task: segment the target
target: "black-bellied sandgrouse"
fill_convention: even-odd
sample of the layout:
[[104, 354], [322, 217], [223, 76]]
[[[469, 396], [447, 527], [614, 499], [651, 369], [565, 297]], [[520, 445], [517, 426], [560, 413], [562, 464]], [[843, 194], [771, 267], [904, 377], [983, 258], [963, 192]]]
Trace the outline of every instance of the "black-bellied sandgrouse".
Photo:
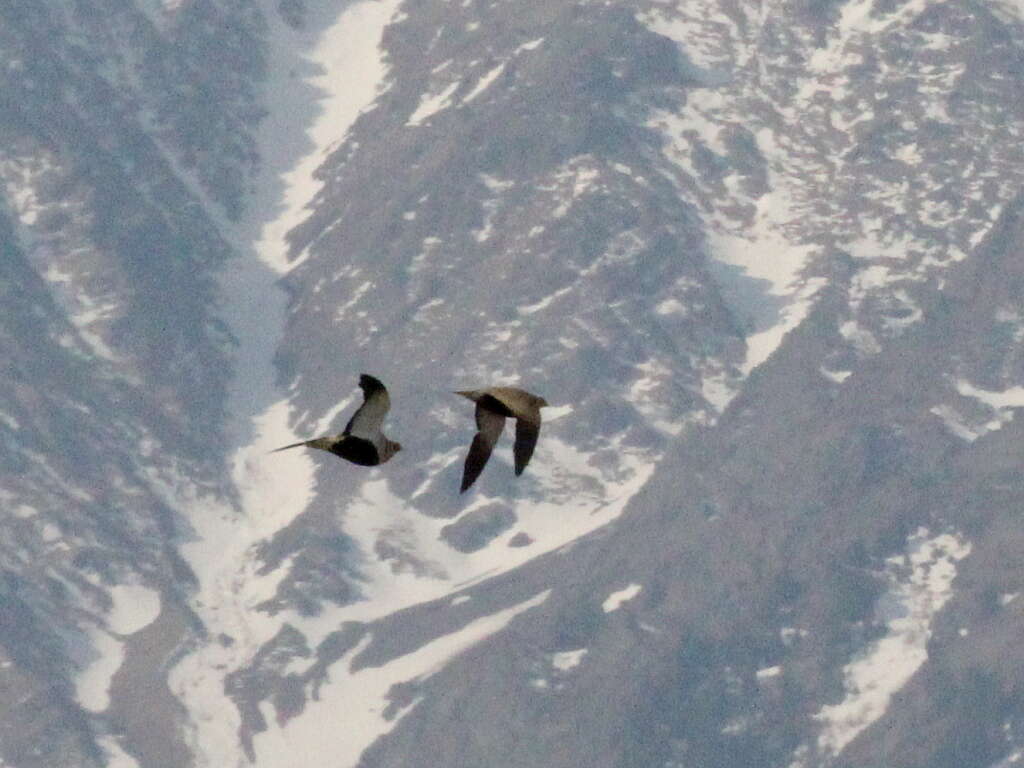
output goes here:
[[390, 398], [384, 385], [373, 376], [362, 374], [358, 383], [364, 394], [364, 401], [353, 415], [342, 433], [332, 436], [326, 436], [284, 446], [272, 452], [303, 446], [327, 451], [355, 464], [366, 466], [373, 466], [387, 462], [401, 449], [400, 443], [388, 439], [381, 431], [382, 423], [390, 407]]
[[455, 392], [476, 403], [475, 414], [477, 430], [465, 461], [464, 470], [460, 492], [465, 492], [477, 479], [487, 462], [497, 441], [503, 430], [506, 417], [516, 418], [516, 431], [514, 447], [515, 475], [520, 475], [527, 465], [534, 451], [541, 424], [540, 408], [549, 406], [545, 399], [518, 388], [510, 387], [492, 387], [484, 389]]

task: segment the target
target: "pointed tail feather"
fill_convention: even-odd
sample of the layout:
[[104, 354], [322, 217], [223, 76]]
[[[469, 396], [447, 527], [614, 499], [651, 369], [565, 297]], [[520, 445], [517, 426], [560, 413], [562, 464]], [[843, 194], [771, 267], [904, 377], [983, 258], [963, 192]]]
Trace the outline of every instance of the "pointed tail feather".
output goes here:
[[300, 442], [288, 445], [269, 451], [269, 453], [277, 452], [292, 448], [303, 446], [307, 445], [307, 441]]

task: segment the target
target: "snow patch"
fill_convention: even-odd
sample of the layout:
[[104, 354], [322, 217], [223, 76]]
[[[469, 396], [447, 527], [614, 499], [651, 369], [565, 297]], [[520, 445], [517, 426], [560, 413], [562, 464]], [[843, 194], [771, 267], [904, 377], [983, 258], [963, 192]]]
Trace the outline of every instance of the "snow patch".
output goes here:
[[956, 563], [971, 553], [971, 545], [958, 534], [950, 533], [932, 536], [927, 529], [921, 528], [908, 539], [906, 554], [887, 558], [886, 575], [890, 584], [889, 590], [879, 601], [877, 611], [889, 631], [884, 637], [872, 643], [861, 656], [850, 662], [843, 670], [845, 697], [839, 704], [825, 706], [814, 718], [823, 724], [817, 743], [820, 754], [835, 757], [860, 733], [884, 714], [893, 695], [900, 690], [927, 659], [927, 643], [931, 636], [932, 621], [952, 595], [952, 584], [956, 574]]
[[[733, 310], [743, 319], [747, 314], [754, 324], [754, 332], [747, 336], [747, 357], [740, 367], [745, 376], [771, 356], [785, 335], [803, 320], [817, 291], [827, 282], [821, 278], [801, 280], [800, 276], [812, 253], [813, 245], [792, 243], [786, 233], [786, 225], [795, 217], [788, 196], [780, 189], [759, 197], [753, 222], [745, 233], [737, 234], [713, 228], [709, 234], [709, 249], [711, 257], [725, 265], [738, 268], [746, 278], [763, 283], [763, 293], [770, 304], [772, 296], [779, 307], [770, 317], [755, 317], [756, 307], [745, 301], [734, 301]], [[774, 145], [762, 130], [758, 142], [766, 147]]]
[[110, 702], [110, 686], [112, 679], [124, 660], [124, 644], [104, 630], [91, 626], [86, 632], [92, 651], [97, 655], [79, 674], [75, 679], [76, 699], [83, 709], [93, 713], [100, 713], [106, 710]]
[[[282, 66], [268, 82], [269, 102], [277, 108], [265, 117], [260, 128], [260, 146], [266, 172], [260, 182], [271, 186], [278, 181], [284, 186], [283, 199], [263, 202], [267, 209], [254, 211], [252, 219], [265, 222], [255, 247], [264, 261], [282, 273], [289, 269], [289, 249], [286, 234], [305, 218], [308, 206], [325, 184], [314, 176], [331, 148], [342, 141], [360, 114], [373, 103], [387, 70], [379, 45], [383, 30], [399, 6], [399, 0], [381, 0], [377, 2], [360, 2], [346, 7], [335, 23], [313, 39], [302, 39], [300, 44], [309, 51], [294, 65]], [[303, 81], [316, 90], [319, 111], [308, 126], [296, 126], [296, 116], [308, 112], [307, 91], [295, 87], [290, 73], [295, 69], [319, 73]], [[296, 32], [279, 24], [278, 33], [270, 38], [278, 54], [270, 58], [286, 62], [294, 57]], [[295, 133], [304, 129], [312, 149], [298, 160], [291, 154]], [[274, 216], [259, 216], [268, 212], [272, 203]]]
[[515, 54], [536, 49], [546, 39], [542, 37], [520, 45], [516, 50]]
[[316, 436], [328, 433], [336, 417], [356, 401], [357, 396], [353, 394], [341, 400], [341, 401], [326, 412], [319, 420], [313, 430]]
[[419, 126], [427, 119], [451, 105], [451, 97], [462, 82], [455, 80], [440, 92], [436, 94], [425, 93], [415, 111], [411, 114], [406, 123], [407, 126]]
[[739, 717], [728, 720], [726, 724], [720, 731], [721, 735], [736, 736], [743, 733], [749, 729], [750, 721], [748, 717]]
[[718, 413], [722, 413], [735, 396], [737, 392], [738, 382], [728, 369], [715, 365], [711, 372], [706, 371], [702, 372], [701, 385], [701, 395]]
[[768, 359], [781, 344], [786, 335], [806, 318], [814, 296], [828, 281], [823, 278], [815, 278], [807, 281], [803, 287], [793, 295], [791, 303], [780, 313], [779, 320], [774, 326], [746, 337], [747, 349], [746, 361], [739, 367], [744, 374], [748, 374]]
[[[788, 333], [804, 320], [818, 291], [827, 281], [823, 278], [804, 278], [803, 273], [817, 246], [799, 239], [797, 223], [803, 218], [798, 209], [798, 190], [775, 169], [786, 167], [789, 159], [771, 130], [764, 127], [755, 134], [758, 149], [765, 158], [769, 189], [754, 198], [743, 192], [735, 173], [724, 180], [731, 202], [740, 203], [751, 214], [739, 220], [717, 207], [706, 212], [708, 262], [724, 300], [741, 325], [747, 329], [745, 359], [738, 366], [739, 379], [722, 370], [704, 372], [704, 396], [721, 412], [736, 394], [738, 383], [773, 354]], [[662, 153], [678, 172], [669, 175], [683, 193], [691, 196], [694, 185], [701, 187], [705, 174], [692, 163], [698, 148], [728, 158], [730, 151], [723, 139], [728, 114], [721, 91], [697, 90], [689, 95], [683, 113], [657, 112], [648, 125], [667, 136]]]
[[[1012, 408], [1024, 407], [1024, 386], [1014, 386], [1001, 391], [986, 390], [975, 387], [964, 379], [959, 379], [955, 381], [956, 390], [963, 396], [973, 398], [997, 411], [1006, 411]], [[1012, 411], [1009, 411], [1008, 421], [1012, 419]]]
[[482, 201], [481, 206], [484, 211], [484, 220], [483, 225], [480, 229], [472, 230], [472, 234], [478, 243], [484, 243], [490, 238], [494, 231], [494, 218], [501, 205], [501, 200], [497, 198]]
[[996, 322], [1001, 323], [1008, 324], [1013, 326], [1013, 337], [1015, 342], [1019, 343], [1024, 341], [1024, 318], [1016, 308], [998, 308], [995, 313], [994, 318]]
[[[471, 553], [459, 553], [440, 537], [440, 530], [452, 521], [425, 516], [409, 506], [413, 500], [401, 498], [392, 493], [384, 479], [371, 479], [363, 484], [359, 497], [346, 508], [342, 525], [346, 534], [353, 538], [367, 555], [362, 565], [364, 600], [338, 609], [331, 619], [335, 622], [350, 620], [369, 621], [409, 606], [442, 597], [457, 585], [462, 588], [483, 578], [489, 578], [512, 569], [537, 556], [559, 548], [616, 519], [635, 492], [646, 482], [654, 468], [649, 461], [614, 444], [608, 447], [620, 457], [612, 476], [592, 462], [592, 455], [549, 435], [539, 443], [529, 476], [535, 490], [516, 500], [513, 507], [518, 523], [516, 527], [495, 538], [488, 546]], [[414, 553], [418, 567], [411, 569], [373, 555], [383, 541], [390, 549]], [[572, 405], [544, 409], [546, 423], [571, 413]], [[508, 547], [509, 542], [521, 529], [534, 540], [530, 547]], [[480, 492], [474, 502], [463, 510], [463, 514], [494, 501]], [[445, 465], [458, 460], [461, 449], [450, 456], [439, 457], [438, 464]]]
[[992, 765], [990, 768], [1009, 768], [1020, 763], [1024, 760], [1024, 751], [1020, 750], [1015, 750], [1005, 758]]
[[602, 604], [602, 608], [605, 613], [613, 612], [617, 610], [625, 603], [635, 598], [642, 591], [642, 586], [634, 583], [621, 590], [612, 593], [606, 598]]
[[570, 285], [557, 290], [548, 296], [533, 304], [517, 308], [517, 313], [521, 315], [531, 315], [544, 309], [557, 299], [573, 290], [574, 286]]
[[808, 630], [802, 628], [788, 627], [782, 627], [780, 630], [780, 639], [785, 646], [789, 647], [793, 645], [796, 640], [808, 637], [810, 633]]
[[111, 632], [121, 635], [130, 635], [143, 629], [154, 621], [159, 616], [161, 609], [161, 597], [157, 591], [138, 584], [125, 584], [112, 587], [108, 590], [114, 605], [107, 617], [107, 627]]
[[550, 213], [550, 218], [556, 219], [565, 217], [576, 200], [594, 187], [596, 181], [600, 176], [600, 171], [593, 166], [594, 158], [589, 155], [583, 155], [572, 159], [552, 174], [550, 182], [542, 182], [536, 185], [538, 189], [554, 192], [554, 200], [557, 204]]
[[735, 51], [728, 43], [737, 42], [737, 32], [735, 24], [729, 16], [721, 12], [721, 7], [717, 2], [704, 0], [689, 0], [685, 3], [657, 5], [654, 10], [639, 13], [635, 16], [639, 22], [655, 33], [669, 38], [677, 43], [691, 61], [702, 69], [710, 71], [730, 65]]
[[[235, 436], [242, 445], [231, 458], [231, 479], [237, 489], [238, 506], [212, 489], [199, 488], [173, 466], [149, 473], [152, 484], [174, 508], [186, 511], [195, 536], [181, 548], [199, 583], [191, 605], [207, 630], [207, 640], [183, 656], [167, 677], [169, 686], [189, 712], [185, 738], [199, 765], [226, 766], [246, 762], [238, 736], [241, 720], [236, 705], [225, 692], [225, 676], [248, 665], [258, 651], [287, 621], [310, 638], [325, 632], [321, 622], [286, 611], [272, 618], [255, 607], [274, 595], [290, 564], [265, 575], [253, 549], [303, 512], [313, 492], [313, 463], [303, 450], [270, 455], [272, 449], [295, 441], [289, 404], [277, 391], [273, 359], [284, 322], [287, 299], [275, 280], [294, 265], [286, 234], [306, 218], [308, 207], [325, 184], [314, 174], [364, 109], [373, 102], [386, 71], [379, 45], [383, 31], [398, 5], [398, 0], [350, 4], [327, 29], [295, 31], [271, 13], [270, 61], [276, 63], [267, 84], [268, 103], [274, 108], [261, 122], [258, 138], [263, 169], [248, 217], [237, 229], [229, 232], [241, 256], [222, 286], [225, 319], [240, 340], [229, 402]], [[296, 137], [305, 135], [307, 143], [296, 143]]]
[[1002, 21], [1009, 24], [1018, 25], [1024, 22], [1024, 0], [991, 0], [988, 4], [994, 14]]
[[558, 406], [549, 406], [543, 409], [543, 419], [545, 423], [549, 423], [569, 415], [573, 412], [574, 408], [570, 403]]
[[504, 192], [514, 187], [516, 182], [510, 179], [504, 179], [490, 174], [482, 173], [477, 175], [487, 188], [494, 193], [499, 193]]
[[823, 366], [819, 366], [819, 371], [823, 376], [836, 383], [842, 384], [853, 372], [848, 370], [840, 371], [835, 371], [827, 369]]
[[46, 207], [46, 203], [40, 199], [39, 188], [48, 173], [55, 168], [54, 162], [46, 152], [35, 156], [25, 156], [17, 157], [3, 151], [0, 155], [0, 182], [8, 200], [13, 214], [20, 224], [26, 227], [32, 227]]
[[26, 519], [38, 515], [38, 510], [26, 504], [18, 504], [11, 510], [14, 516], [22, 519]]
[[12, 416], [0, 410], [0, 424], [2, 424], [13, 432], [23, 427], [21, 423]]
[[125, 752], [115, 736], [111, 735], [105, 735], [97, 737], [96, 742], [106, 756], [105, 768], [141, 768], [135, 759]]
[[1019, 386], [1011, 387], [1001, 391], [984, 390], [976, 387], [964, 379], [955, 379], [953, 383], [957, 392], [962, 396], [979, 403], [991, 412], [991, 417], [983, 420], [967, 418], [951, 405], [943, 404], [930, 408], [929, 412], [939, 417], [950, 431], [959, 438], [971, 442], [990, 432], [998, 430], [1013, 420], [1016, 408], [1024, 407], [1024, 387]]
[[856, 349], [862, 355], [869, 356], [877, 354], [881, 351], [881, 347], [874, 335], [870, 330], [863, 328], [854, 320], [849, 320], [840, 325], [839, 330], [840, 335]]
[[557, 652], [551, 655], [551, 663], [554, 668], [561, 672], [566, 672], [570, 671], [579, 665], [588, 652], [587, 647], [574, 650]]
[[973, 428], [967, 424], [965, 419], [955, 409], [948, 405], [941, 405], [930, 408], [929, 412], [938, 417], [943, 423], [949, 431], [959, 438], [968, 442], [974, 442], [982, 433]]
[[476, 98], [493, 83], [496, 78], [504, 71], [506, 64], [503, 62], [492, 69], [480, 78], [480, 79], [474, 87], [462, 100], [463, 104], [469, 103]]
[[639, 376], [629, 387], [627, 398], [652, 427], [668, 435], [675, 436], [681, 433], [688, 421], [692, 421], [692, 414], [685, 414], [681, 419], [679, 413], [668, 407], [658, 395], [659, 388], [664, 385], [671, 385], [673, 374], [669, 366], [656, 360], [649, 360], [634, 366]]
[[[270, 765], [288, 765], [294, 762], [296, 745], [302, 745], [303, 753], [309, 755], [330, 755], [333, 762], [342, 768], [357, 765], [363, 751], [379, 737], [389, 732], [417, 702], [405, 709], [399, 717], [387, 719], [384, 714], [388, 704], [387, 694], [394, 684], [414, 681], [423, 682], [439, 671], [455, 657], [506, 627], [515, 617], [545, 602], [550, 593], [548, 589], [530, 599], [494, 614], [477, 619], [456, 632], [435, 639], [416, 650], [379, 667], [367, 667], [352, 673], [351, 662], [369, 641], [364, 641], [329, 669], [329, 682], [321, 687], [318, 699], [309, 703], [301, 715], [291, 719], [283, 726], [276, 725], [276, 718], [268, 718], [268, 730], [256, 735], [254, 741], [258, 762]], [[338, 722], [344, 723], [344, 728], [336, 727]]]
[[687, 316], [688, 312], [687, 308], [678, 300], [674, 298], [670, 298], [660, 302], [655, 308], [655, 313], [661, 316], [672, 315]]
[[759, 669], [755, 672], [755, 676], [758, 681], [765, 681], [780, 676], [782, 673], [782, 666], [772, 666]]
[[60, 529], [54, 524], [50, 522], [46, 522], [43, 526], [40, 532], [40, 536], [45, 543], [52, 543], [58, 541], [61, 537]]
[[909, 143], [899, 148], [893, 153], [895, 158], [909, 165], [917, 165], [921, 163], [923, 159], [918, 146], [916, 143]]

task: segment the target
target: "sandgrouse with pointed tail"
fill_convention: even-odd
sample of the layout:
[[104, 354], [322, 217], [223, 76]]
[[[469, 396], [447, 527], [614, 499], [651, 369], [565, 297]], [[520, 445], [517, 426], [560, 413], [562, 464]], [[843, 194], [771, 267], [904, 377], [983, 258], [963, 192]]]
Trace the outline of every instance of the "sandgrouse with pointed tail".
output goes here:
[[272, 452], [303, 446], [327, 451], [357, 465], [374, 466], [388, 462], [401, 448], [400, 443], [388, 439], [382, 432], [382, 423], [390, 407], [390, 399], [386, 388], [377, 378], [363, 373], [358, 381], [364, 395], [363, 403], [352, 416], [343, 432], [337, 435], [321, 437], [281, 447]]
[[484, 389], [455, 392], [475, 402], [475, 415], [477, 430], [465, 461], [460, 493], [470, 488], [482, 472], [503, 429], [506, 418], [516, 418], [516, 430], [514, 446], [515, 474], [520, 476], [531, 458], [537, 441], [541, 424], [540, 408], [549, 406], [545, 399], [518, 388], [510, 387], [492, 387]]

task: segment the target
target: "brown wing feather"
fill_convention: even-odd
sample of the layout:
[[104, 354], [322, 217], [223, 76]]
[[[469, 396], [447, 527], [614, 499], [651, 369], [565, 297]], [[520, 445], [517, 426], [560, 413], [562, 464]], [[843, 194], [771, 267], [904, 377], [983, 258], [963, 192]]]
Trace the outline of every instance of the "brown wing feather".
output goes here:
[[532, 403], [530, 394], [522, 389], [511, 387], [492, 387], [487, 390], [487, 394], [498, 401], [515, 417], [533, 419], [538, 413], [536, 406]]
[[494, 446], [504, 428], [505, 417], [477, 404], [475, 416], [478, 430], [473, 440], [465, 461], [464, 470], [460, 492], [464, 492], [474, 483], [481, 473], [491, 454]]
[[516, 433], [514, 446], [515, 474], [520, 476], [529, 462], [535, 448], [539, 434], [540, 425], [521, 418], [516, 420]]

